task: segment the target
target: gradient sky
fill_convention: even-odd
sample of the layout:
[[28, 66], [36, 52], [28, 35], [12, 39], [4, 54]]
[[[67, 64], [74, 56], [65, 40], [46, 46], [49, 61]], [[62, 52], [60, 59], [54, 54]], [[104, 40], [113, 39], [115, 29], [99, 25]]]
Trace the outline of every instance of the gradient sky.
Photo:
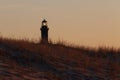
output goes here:
[[0, 35], [5, 36], [3, 37], [22, 38], [39, 39], [40, 35], [40, 33], [39, 29], [41, 26], [41, 21], [45, 18], [47, 19], [50, 30], [49, 31], [49, 38], [55, 41], [62, 40], [71, 43], [79, 45], [84, 45], [92, 47], [99, 46], [101, 46], [120, 47], [120, 0], [0, 0]]

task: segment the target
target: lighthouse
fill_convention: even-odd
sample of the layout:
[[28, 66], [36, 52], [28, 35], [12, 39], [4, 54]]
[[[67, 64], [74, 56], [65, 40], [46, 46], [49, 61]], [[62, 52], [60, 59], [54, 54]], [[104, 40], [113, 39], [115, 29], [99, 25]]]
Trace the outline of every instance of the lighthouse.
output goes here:
[[48, 33], [49, 27], [48, 29], [47, 21], [44, 19], [42, 22], [41, 29], [40, 27], [41, 33], [41, 43], [48, 43]]

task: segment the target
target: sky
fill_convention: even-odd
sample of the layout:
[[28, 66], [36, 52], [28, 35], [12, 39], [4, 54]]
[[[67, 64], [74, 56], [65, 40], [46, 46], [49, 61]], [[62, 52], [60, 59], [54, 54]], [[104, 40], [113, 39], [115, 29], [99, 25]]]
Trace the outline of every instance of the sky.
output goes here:
[[105, 46], [114, 47], [120, 48], [120, 4], [119, 6], [120, 0], [0, 0], [0, 35], [4, 37], [19, 38], [31, 39], [35, 40], [39, 40], [40, 36], [40, 31], [41, 23], [44, 18], [48, 21], [49, 33], [49, 38], [54, 41], [63, 41], [67, 42], [71, 44], [88, 46], [93, 47]]

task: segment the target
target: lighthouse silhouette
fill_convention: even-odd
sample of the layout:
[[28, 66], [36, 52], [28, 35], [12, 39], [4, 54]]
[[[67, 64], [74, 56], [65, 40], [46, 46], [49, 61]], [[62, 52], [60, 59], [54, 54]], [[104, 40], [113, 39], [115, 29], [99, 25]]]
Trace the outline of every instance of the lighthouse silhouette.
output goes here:
[[42, 22], [41, 29], [40, 27], [41, 33], [41, 43], [48, 43], [48, 33], [49, 27], [48, 29], [47, 21], [44, 19]]

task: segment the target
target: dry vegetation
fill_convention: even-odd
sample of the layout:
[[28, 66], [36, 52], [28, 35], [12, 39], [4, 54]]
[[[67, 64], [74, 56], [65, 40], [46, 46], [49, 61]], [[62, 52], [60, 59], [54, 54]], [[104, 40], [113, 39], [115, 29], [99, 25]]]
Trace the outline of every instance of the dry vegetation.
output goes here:
[[107, 48], [91, 49], [83, 47], [77, 47], [65, 46], [64, 42], [63, 44], [59, 43], [55, 44], [49, 43], [51, 44], [40, 44], [42, 43], [36, 44], [36, 43], [23, 40], [16, 40], [0, 38], [0, 80], [120, 80], [120, 50], [116, 50], [112, 48]]

